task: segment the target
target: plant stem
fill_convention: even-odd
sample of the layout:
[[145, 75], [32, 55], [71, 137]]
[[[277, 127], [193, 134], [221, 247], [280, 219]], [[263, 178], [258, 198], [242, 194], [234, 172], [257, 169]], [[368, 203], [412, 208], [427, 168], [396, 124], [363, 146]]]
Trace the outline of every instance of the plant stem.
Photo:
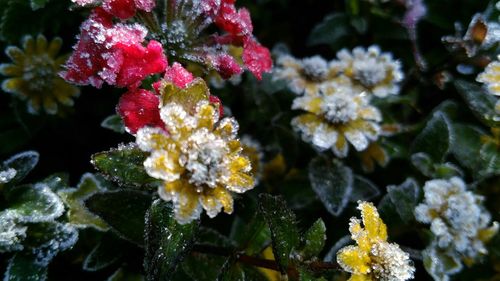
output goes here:
[[[236, 252], [230, 248], [226, 248], [215, 246], [202, 244], [198, 244], [193, 247], [193, 251], [200, 253], [216, 255], [221, 256], [234, 256], [237, 261], [243, 263], [251, 265], [276, 271], [280, 271], [278, 265], [275, 260], [266, 259], [258, 257], [251, 256], [241, 253]], [[331, 263], [319, 261], [314, 261], [312, 262], [305, 263], [305, 267], [314, 272], [319, 272], [336, 270], [340, 270], [339, 264], [335, 263]], [[287, 270], [288, 275], [298, 275], [298, 270], [292, 263]]]

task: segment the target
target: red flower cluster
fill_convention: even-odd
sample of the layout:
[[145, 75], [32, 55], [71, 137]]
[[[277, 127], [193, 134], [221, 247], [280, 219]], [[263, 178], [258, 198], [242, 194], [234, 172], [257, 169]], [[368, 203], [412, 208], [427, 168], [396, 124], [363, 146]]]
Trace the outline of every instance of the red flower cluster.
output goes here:
[[66, 63], [66, 71], [62, 72], [62, 77], [71, 82], [81, 85], [90, 85], [100, 88], [104, 82], [121, 87], [137, 87], [144, 78], [149, 75], [163, 72], [167, 66], [167, 61], [160, 43], [153, 40], [144, 46], [147, 30], [139, 24], [113, 24], [111, 15], [101, 8], [96, 8], [91, 15], [81, 26], [81, 33], [72, 55]]
[[[102, 7], [105, 11], [114, 16], [123, 20], [129, 19], [134, 16], [138, 9], [144, 11], [151, 12], [155, 6], [155, 0], [104, 0], [102, 3]], [[82, 6], [94, 4], [99, 1], [93, 0], [74, 0], [72, 1]]]

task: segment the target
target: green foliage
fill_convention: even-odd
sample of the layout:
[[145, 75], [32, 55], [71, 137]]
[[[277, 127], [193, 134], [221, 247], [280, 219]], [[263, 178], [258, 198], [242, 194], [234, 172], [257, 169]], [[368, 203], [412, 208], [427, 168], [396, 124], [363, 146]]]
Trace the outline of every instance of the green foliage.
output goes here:
[[495, 105], [496, 101], [495, 97], [486, 92], [485, 89], [476, 84], [471, 83], [464, 80], [458, 80], [458, 79], [454, 81], [454, 84], [460, 94], [470, 109], [477, 118], [486, 125], [493, 127], [500, 126], [500, 119], [498, 115], [495, 111]]
[[10, 260], [4, 278], [5, 281], [34, 281], [45, 280], [47, 276], [47, 269], [46, 265], [36, 263], [34, 258], [31, 254], [23, 253], [16, 253]]
[[146, 216], [145, 259], [144, 263], [146, 271], [146, 280], [168, 280], [174, 273], [179, 263], [189, 251], [193, 244], [194, 239], [200, 223], [196, 221], [181, 226], [174, 218], [172, 207], [167, 203], [161, 200], [155, 200], [149, 209]]
[[413, 153], [417, 153], [419, 152], [426, 153], [433, 161], [437, 163], [441, 163], [444, 159], [448, 152], [450, 144], [450, 122], [447, 117], [443, 113], [439, 112], [435, 112], [432, 117], [428, 122], [422, 132], [418, 135], [413, 143], [412, 148]]
[[301, 254], [304, 258], [309, 259], [318, 256], [323, 249], [325, 245], [326, 241], [326, 228], [325, 224], [322, 219], [318, 219], [304, 234], [303, 239], [304, 242], [301, 251], [300, 249]]
[[116, 149], [95, 154], [92, 157], [92, 162], [95, 167], [106, 176], [121, 185], [145, 188], [153, 186], [157, 183], [157, 180], [149, 176], [144, 169], [143, 164], [147, 156], [147, 154], [131, 144], [127, 146], [121, 146]]
[[115, 132], [120, 133], [125, 133], [125, 127], [123, 123], [122, 119], [118, 114], [114, 114], [109, 116], [102, 121], [101, 126], [104, 128], [109, 129]]
[[133, 190], [117, 190], [93, 194], [85, 202], [85, 206], [92, 212], [97, 215], [121, 237], [138, 245], [144, 245], [144, 228], [145, 226], [144, 217], [151, 204], [151, 196], [141, 192]]
[[414, 216], [413, 213], [415, 208], [418, 203], [420, 194], [420, 189], [417, 183], [414, 179], [410, 178], [398, 186], [393, 185], [387, 187], [388, 197], [392, 203], [395, 207], [397, 212], [401, 218], [406, 224], [414, 220]]

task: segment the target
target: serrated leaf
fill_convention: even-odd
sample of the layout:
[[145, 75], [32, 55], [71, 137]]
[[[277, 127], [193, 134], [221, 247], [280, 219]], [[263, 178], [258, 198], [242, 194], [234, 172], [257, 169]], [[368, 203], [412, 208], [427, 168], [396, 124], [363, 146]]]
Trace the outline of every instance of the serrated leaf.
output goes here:
[[474, 83], [472, 83], [462, 80], [458, 79], [454, 81], [455, 87], [462, 97], [468, 106], [477, 118], [486, 125], [490, 127], [496, 127], [500, 126], [500, 116], [495, 111], [496, 98], [492, 95], [487, 92], [484, 88]]
[[340, 162], [335, 160], [333, 162], [321, 157], [314, 158], [309, 165], [309, 178], [313, 189], [329, 213], [335, 216], [339, 216], [342, 212], [347, 204], [352, 191], [352, 187], [354, 179], [353, 174], [351, 169], [345, 166]]
[[78, 241], [78, 230], [67, 223], [51, 222], [45, 222], [43, 223], [33, 224], [28, 227], [27, 236], [23, 244], [25, 248], [30, 249], [35, 258], [35, 262], [41, 265], [47, 266], [57, 254], [71, 248]]
[[14, 169], [16, 172], [14, 177], [8, 182], [12, 184], [20, 182], [28, 175], [37, 164], [39, 160], [39, 156], [38, 152], [34, 151], [27, 151], [15, 155], [8, 159], [9, 160], [4, 161], [3, 165], [4, 169]]
[[9, 260], [3, 281], [42, 281], [46, 280], [47, 276], [47, 266], [36, 263], [33, 255], [27, 253], [21, 252], [22, 253], [17, 253]]
[[138, 273], [134, 273], [126, 270], [123, 268], [119, 268], [118, 270], [113, 273], [113, 275], [108, 278], [107, 281], [143, 281], [145, 277]]
[[421, 133], [417, 136], [412, 145], [412, 153], [414, 154], [420, 152], [427, 154], [435, 163], [440, 163], [443, 161], [449, 150], [450, 144], [450, 122], [446, 116], [440, 112], [435, 112]]
[[349, 18], [346, 14], [342, 13], [335, 13], [328, 15], [318, 24], [314, 27], [309, 36], [308, 41], [308, 46], [313, 46], [323, 44], [332, 44], [336, 43], [339, 39], [348, 35], [352, 32], [349, 23]]
[[46, 184], [39, 183], [34, 185], [23, 185], [10, 188], [6, 194], [6, 198], [9, 203], [7, 211], [11, 216], [16, 218], [20, 222], [28, 222], [33, 223], [50, 221], [61, 216], [64, 211], [64, 207], [63, 203], [60, 199]]
[[399, 215], [404, 222], [408, 223], [414, 219], [414, 209], [418, 203], [419, 197], [419, 187], [417, 183], [413, 178], [409, 178], [401, 184], [397, 186], [393, 185], [387, 187], [388, 196], [395, 207]]
[[101, 231], [105, 231], [108, 229], [108, 225], [100, 218], [88, 210], [85, 206], [84, 201], [94, 194], [105, 190], [93, 174], [88, 173], [83, 175], [79, 183], [76, 188], [70, 188], [58, 191], [58, 194], [68, 208], [67, 216], [70, 223], [76, 227], [82, 228], [91, 227]]
[[108, 224], [119, 236], [140, 246], [144, 244], [144, 228], [145, 224], [144, 219], [146, 212], [151, 204], [151, 196], [142, 192], [131, 190], [118, 190], [101, 193], [97, 193], [88, 198], [85, 202], [85, 206], [92, 212], [96, 214]]
[[92, 157], [92, 164], [102, 173], [122, 185], [137, 187], [149, 187], [154, 186], [157, 182], [157, 180], [149, 176], [144, 169], [143, 163], [149, 155], [138, 148], [132, 145], [127, 146], [120, 146], [119, 148], [108, 151], [95, 154]]
[[300, 239], [299, 232], [296, 225], [296, 219], [295, 215], [287, 206], [283, 198], [279, 196], [274, 196], [267, 194], [259, 194], [259, 208], [271, 231], [272, 245], [274, 256], [282, 273], [286, 273], [289, 265], [290, 254], [299, 247]]
[[102, 238], [85, 259], [83, 263], [83, 269], [87, 271], [97, 271], [105, 268], [113, 264], [124, 256], [122, 250], [126, 243], [122, 240], [117, 238], [108, 231]]
[[182, 225], [175, 220], [171, 204], [157, 198], [153, 203], [147, 212], [146, 221], [145, 243], [146, 251], [144, 264], [146, 272], [146, 279], [151, 281], [155, 280], [168, 280], [174, 273], [178, 264], [182, 261], [184, 257], [191, 249], [199, 227], [199, 221], [194, 221], [190, 223]]
[[350, 197], [350, 202], [356, 202], [360, 200], [363, 201], [370, 201], [380, 195], [380, 191], [376, 185], [372, 182], [366, 178], [356, 175], [355, 174], [354, 178], [352, 190]]
[[104, 119], [101, 123], [101, 127], [112, 130], [113, 131], [117, 133], [125, 133], [125, 127], [123, 122], [121, 118], [118, 114], [113, 114], [115, 115], [111, 115]]
[[322, 219], [318, 219], [304, 234], [303, 238], [304, 244], [301, 250], [301, 254], [305, 259], [309, 259], [318, 256], [323, 249], [325, 245], [326, 239], [326, 227]]

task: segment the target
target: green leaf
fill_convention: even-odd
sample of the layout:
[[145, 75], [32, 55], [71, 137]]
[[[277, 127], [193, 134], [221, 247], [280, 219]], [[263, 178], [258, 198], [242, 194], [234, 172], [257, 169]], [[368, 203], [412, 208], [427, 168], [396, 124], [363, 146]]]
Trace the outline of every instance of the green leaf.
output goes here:
[[76, 188], [69, 188], [58, 191], [58, 194], [69, 209], [67, 213], [68, 221], [73, 225], [80, 228], [92, 227], [101, 231], [106, 231], [108, 228], [107, 224], [100, 218], [88, 210], [85, 206], [84, 201], [94, 194], [105, 190], [101, 185], [99, 181], [93, 174], [88, 173], [83, 175], [79, 183]]
[[404, 222], [408, 223], [414, 219], [414, 215], [413, 213], [419, 199], [419, 187], [417, 183], [414, 179], [410, 178], [401, 184], [397, 186], [393, 185], [387, 187], [388, 196], [395, 207], [399, 215]]
[[426, 126], [416, 138], [412, 145], [412, 153], [424, 152], [436, 163], [440, 163], [443, 161], [449, 150], [450, 144], [450, 122], [446, 116], [441, 112], [435, 112], [432, 117], [428, 122]]
[[345, 166], [339, 161], [331, 161], [322, 157], [317, 157], [310, 162], [309, 167], [309, 178], [313, 189], [329, 213], [335, 216], [339, 216], [342, 212], [347, 204], [352, 191], [352, 187], [354, 179], [353, 174], [351, 169]]
[[92, 212], [96, 214], [108, 224], [119, 236], [140, 246], [144, 244], [144, 238], [143, 240], [145, 222], [144, 221], [145, 214], [151, 204], [151, 196], [142, 192], [131, 190], [120, 190], [101, 193], [97, 193], [88, 198], [85, 202], [86, 207]]
[[380, 191], [376, 185], [372, 182], [366, 178], [356, 175], [355, 174], [354, 178], [352, 190], [349, 200], [352, 202], [356, 202], [360, 200], [363, 201], [370, 201], [380, 195]]
[[113, 131], [117, 133], [125, 133], [125, 127], [121, 118], [118, 114], [113, 114], [115, 115], [111, 115], [104, 119], [101, 124], [101, 127], [112, 130]]
[[481, 148], [483, 144], [479, 136], [487, 134], [480, 129], [473, 126], [460, 124], [454, 124], [452, 128], [453, 136], [453, 140], [451, 144], [451, 151], [453, 155], [462, 166], [477, 174], [480, 169], [480, 160], [479, 153]]
[[260, 253], [268, 245], [271, 240], [271, 234], [270, 230], [265, 221], [260, 213], [256, 213], [255, 217], [248, 223], [245, 223], [243, 220], [236, 218], [233, 223], [230, 237], [235, 240], [238, 244], [240, 249], [245, 251], [249, 255], [254, 255]]
[[226, 262], [229, 257], [215, 256], [213, 255], [197, 253], [196, 255], [187, 255], [182, 263], [182, 268], [187, 275], [193, 280], [216, 280], [222, 268]]
[[103, 236], [99, 242], [93, 249], [85, 259], [83, 263], [83, 269], [87, 271], [97, 271], [105, 268], [113, 264], [119, 260], [125, 255], [123, 249], [125, 246], [125, 241], [116, 237], [109, 232]]
[[323, 277], [316, 278], [313, 274], [307, 270], [303, 268], [302, 268], [300, 269], [299, 270], [299, 281], [326, 281], [328, 280]]
[[492, 95], [487, 92], [484, 88], [474, 83], [472, 83], [462, 80], [458, 79], [454, 81], [455, 87], [475, 116], [484, 124], [489, 127], [496, 127], [500, 126], [500, 116], [495, 111], [496, 98]]
[[116, 272], [112, 273], [114, 274], [108, 278], [107, 281], [143, 281], [145, 277], [141, 275], [141, 274], [128, 271], [123, 268], [119, 268]]
[[326, 239], [326, 227], [322, 219], [318, 219], [305, 233], [303, 238], [304, 244], [301, 250], [301, 253], [305, 259], [309, 259], [318, 256], [323, 249], [325, 245]]
[[288, 268], [291, 253], [299, 246], [300, 240], [299, 232], [296, 225], [296, 219], [295, 215], [287, 206], [283, 198], [279, 196], [274, 196], [267, 194], [261, 194], [259, 197], [259, 207], [261, 212], [271, 231], [273, 253], [280, 269], [281, 273], [286, 273]]
[[311, 32], [308, 39], [308, 45], [313, 46], [323, 44], [335, 44], [341, 38], [350, 35], [352, 32], [349, 22], [349, 18], [346, 14], [342, 13], [334, 13], [326, 16], [322, 21], [322, 22], [316, 25]]
[[34, 256], [28, 253], [20, 252], [22, 253], [17, 253], [9, 260], [3, 281], [41, 281], [46, 280], [47, 276], [47, 266], [42, 264], [38, 264], [35, 260]]
[[45, 7], [45, 5], [51, 0], [32, 0], [30, 1], [31, 7], [34, 10], [40, 9]]
[[462, 265], [460, 259], [456, 254], [444, 252], [431, 245], [426, 249], [422, 252], [423, 260], [423, 264], [428, 273], [432, 276], [434, 280], [449, 280], [449, 276], [458, 272], [462, 269]]
[[497, 175], [500, 174], [500, 152], [497, 145], [493, 143], [485, 143], [482, 147], [479, 154], [482, 164], [482, 170], [480, 171], [480, 175], [483, 176]]
[[426, 153], [420, 152], [412, 155], [411, 156], [411, 161], [414, 166], [424, 175], [428, 177], [433, 177], [434, 173], [434, 164], [432, 159]]
[[102, 173], [121, 185], [137, 187], [151, 187], [157, 185], [157, 180], [149, 176], [144, 169], [143, 162], [147, 159], [148, 153], [142, 151], [134, 145], [127, 145], [125, 146], [121, 146], [116, 149], [95, 154], [92, 157], [92, 164]]
[[69, 187], [69, 174], [65, 173], [56, 173], [42, 180], [42, 183], [48, 185], [51, 190], [55, 192], [58, 192], [59, 190], [66, 189]]
[[20, 182], [28, 175], [37, 164], [39, 160], [39, 156], [38, 152], [34, 151], [27, 151], [15, 155], [10, 158], [3, 163], [3, 169], [13, 169], [16, 171], [15, 175], [16, 176], [9, 181], [11, 184]]
[[64, 211], [64, 207], [63, 203], [57, 195], [50, 189], [48, 185], [41, 183], [33, 185], [23, 185], [10, 188], [6, 193], [6, 198], [9, 203], [7, 211], [20, 222], [28, 222], [33, 223], [50, 221], [61, 216]]
[[146, 276], [147, 280], [168, 280], [174, 273], [178, 264], [182, 261], [184, 257], [190, 250], [193, 244], [199, 225], [199, 221], [194, 221], [188, 224], [181, 225], [175, 220], [171, 204], [157, 198], [153, 203], [147, 213], [146, 220], [145, 244], [146, 248], [145, 263]]
[[32, 254], [34, 254], [36, 263], [47, 266], [57, 254], [74, 246], [78, 239], [78, 231], [69, 224], [56, 222], [46, 222], [29, 225], [27, 233], [27, 237], [23, 243], [26, 249], [30, 249]]

